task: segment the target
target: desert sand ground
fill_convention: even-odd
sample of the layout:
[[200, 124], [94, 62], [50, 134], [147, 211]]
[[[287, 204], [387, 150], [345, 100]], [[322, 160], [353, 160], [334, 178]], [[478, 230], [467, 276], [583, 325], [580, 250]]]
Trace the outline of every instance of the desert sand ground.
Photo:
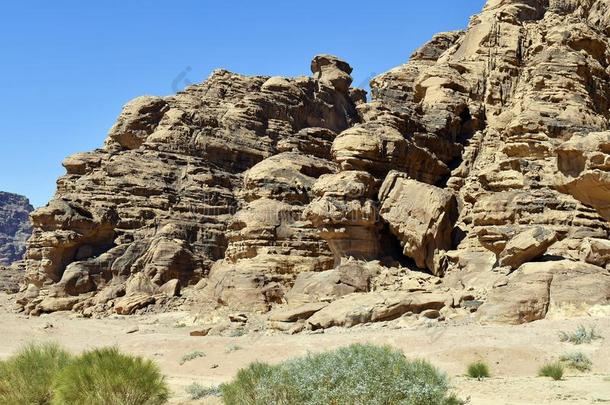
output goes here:
[[[154, 359], [166, 375], [173, 391], [172, 404], [205, 404], [220, 403], [215, 398], [191, 402], [183, 389], [194, 381], [209, 386], [229, 381], [239, 369], [256, 360], [274, 363], [311, 352], [326, 350], [357, 342], [366, 342], [391, 345], [403, 350], [408, 357], [427, 359], [450, 375], [455, 391], [464, 399], [469, 398], [472, 405], [505, 404], [591, 404], [610, 403], [610, 318], [585, 318], [566, 320], [545, 320], [519, 326], [491, 326], [472, 324], [450, 326], [398, 328], [390, 326], [359, 327], [348, 330], [334, 329], [319, 334], [283, 335], [251, 335], [235, 337], [190, 337], [189, 332], [197, 328], [181, 326], [182, 320], [187, 319], [189, 314], [181, 312], [144, 316], [119, 317], [103, 319], [82, 319], [66, 313], [57, 313], [36, 318], [11, 313], [12, 299], [0, 292], [0, 358], [6, 358], [28, 342], [58, 342], [76, 353], [92, 347], [115, 345], [124, 351]], [[576, 350], [584, 352], [594, 361], [592, 372], [582, 373], [569, 371], [561, 382], [535, 376], [538, 369], [545, 362], [555, 360], [563, 353]], [[604, 339], [580, 346], [560, 342], [557, 332], [574, 329], [580, 325], [595, 326]], [[493, 377], [481, 382], [463, 376], [467, 363], [484, 358], [492, 368]], [[180, 365], [181, 356], [195, 350], [203, 351], [205, 356]]]

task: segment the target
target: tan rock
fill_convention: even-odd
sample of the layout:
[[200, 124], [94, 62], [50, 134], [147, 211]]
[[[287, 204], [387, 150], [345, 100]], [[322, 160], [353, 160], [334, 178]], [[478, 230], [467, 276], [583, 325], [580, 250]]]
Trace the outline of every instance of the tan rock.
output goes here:
[[583, 242], [580, 249], [581, 254], [580, 256], [581, 260], [594, 265], [602, 267], [606, 267], [610, 262], [610, 240], [605, 239], [587, 238]]
[[127, 296], [138, 294], [143, 294], [154, 295], [159, 291], [159, 287], [152, 282], [147, 276], [141, 273], [136, 274], [127, 281], [125, 288]]
[[547, 250], [557, 239], [557, 235], [554, 231], [540, 227], [535, 227], [519, 233], [510, 240], [499, 255], [499, 264], [502, 266], [508, 266], [515, 269], [527, 262], [535, 259], [543, 255]]
[[303, 305], [295, 306], [290, 306], [276, 309], [269, 314], [269, 320], [276, 322], [295, 322], [303, 319], [307, 319], [328, 305], [329, 304], [320, 302], [316, 303], [308, 303]]
[[[336, 57], [322, 54], [311, 62], [313, 77], [248, 77], [217, 69], [208, 79], [173, 96], [139, 98], [125, 106], [102, 149], [69, 157], [64, 163], [67, 174], [58, 180], [57, 194], [50, 204], [32, 213], [33, 230], [22, 267], [27, 273], [24, 282], [38, 288], [16, 299], [27, 313], [40, 313], [39, 303], [47, 296], [83, 298], [73, 308], [90, 316], [110, 310], [115, 301], [135, 299], [124, 290], [140, 274], [152, 282], [149, 291], [177, 279], [183, 287], [205, 280], [190, 299], [207, 308], [222, 304], [239, 311], [266, 312], [279, 305], [335, 301], [311, 317], [329, 314], [331, 325], [390, 318], [407, 306], [365, 295], [366, 307], [334, 320], [328, 309], [357, 290], [396, 294], [452, 288], [453, 305], [463, 306], [445, 314], [464, 317], [490, 296], [481, 310], [495, 319], [521, 322], [549, 315], [579, 313], [602, 297], [591, 289], [592, 299], [570, 295], [569, 285], [589, 290], [595, 280], [604, 286], [601, 270], [584, 261], [607, 266], [603, 244], [610, 234], [608, 207], [610, 72], [610, 10], [606, 1], [490, 1], [463, 31], [439, 34], [415, 52], [408, 62], [372, 79], [370, 103], [361, 89], [351, 88], [351, 66]], [[509, 272], [527, 260], [563, 259], [562, 264], [531, 263], [547, 270], [532, 276]], [[444, 277], [415, 278], [410, 258], [419, 266]], [[174, 301], [159, 293], [155, 309], [172, 310]], [[372, 276], [357, 269], [369, 266], [383, 267]], [[568, 264], [574, 263], [573, 277], [556, 269]], [[522, 302], [517, 306], [500, 292], [509, 291]], [[288, 327], [289, 333], [303, 329], [303, 322]], [[358, 266], [325, 272], [348, 262]]]
[[117, 314], [122, 315], [129, 315], [133, 314], [136, 310], [144, 308], [150, 305], [155, 303], [156, 299], [154, 297], [144, 293], [139, 293], [132, 295], [116, 300], [114, 304], [114, 308]]
[[109, 133], [109, 139], [116, 141], [124, 147], [130, 149], [135, 149], [141, 146], [145, 142], [147, 138], [158, 126], [165, 112], [169, 111], [169, 105], [163, 98], [146, 96], [134, 99], [125, 106], [117, 121]]
[[358, 324], [385, 321], [395, 319], [407, 312], [419, 313], [427, 309], [442, 309], [449, 297], [439, 294], [414, 293], [402, 292], [376, 292], [364, 294], [351, 294], [332, 303], [309, 318], [307, 322], [315, 329], [326, 328], [337, 326], [351, 327]]
[[[158, 286], [178, 278], [183, 286], [197, 282], [219, 260], [225, 258], [228, 245], [227, 228], [241, 201], [258, 199], [264, 196], [287, 200], [300, 213], [295, 203], [304, 204], [309, 201], [308, 192], [316, 177], [334, 170], [335, 165], [330, 161], [330, 147], [336, 133], [346, 129], [358, 120], [355, 93], [348, 89], [351, 82], [349, 65], [335, 57], [319, 56], [312, 63], [314, 77], [285, 78], [247, 77], [221, 70], [215, 71], [206, 82], [190, 87], [172, 97], [141, 97], [127, 104], [111, 130], [103, 148], [64, 160], [67, 174], [58, 181], [57, 199], [32, 215], [35, 232], [27, 254], [28, 282], [43, 286], [58, 283], [58, 289], [77, 294], [101, 291], [114, 280], [119, 284], [134, 274], [142, 272]], [[288, 257], [294, 246], [311, 259], [306, 268], [313, 270], [330, 255], [328, 248], [314, 233], [311, 225], [299, 220], [290, 230], [292, 236], [263, 237], [251, 238], [259, 244], [250, 248], [248, 239], [240, 246], [248, 251], [280, 248], [278, 255]], [[293, 245], [282, 249], [280, 240], [293, 240]], [[264, 162], [284, 148], [285, 154]], [[112, 250], [112, 257], [99, 258]]]
[[381, 206], [380, 215], [390, 226], [392, 233], [398, 237], [403, 248], [403, 254], [415, 260], [418, 267], [427, 268], [434, 274], [443, 274], [443, 269], [438, 259], [439, 255], [452, 247], [452, 235], [453, 227], [457, 218], [457, 202], [453, 194], [439, 188], [412, 180], [399, 177], [396, 173], [392, 172], [386, 178], [381, 188], [380, 196]]
[[176, 279], [171, 279], [173, 280], [170, 280], [164, 284], [158, 289], [159, 293], [163, 293], [169, 297], [179, 296], [180, 295], [181, 287], [180, 280]]
[[44, 313], [62, 311], [69, 311], [79, 302], [80, 298], [78, 297], [47, 297], [42, 300], [38, 306], [39, 311]]
[[593, 306], [610, 304], [610, 273], [606, 270], [589, 264], [564, 260], [551, 262], [525, 264], [509, 276], [508, 284], [494, 289], [476, 315], [483, 321], [516, 324], [524, 323], [549, 317], [582, 316]]
[[610, 131], [608, 132], [594, 132], [582, 137], [575, 136], [569, 141], [562, 144], [557, 148], [557, 164], [562, 175], [559, 181], [559, 189], [572, 195], [580, 201], [595, 208], [605, 219], [610, 219], [610, 171]]

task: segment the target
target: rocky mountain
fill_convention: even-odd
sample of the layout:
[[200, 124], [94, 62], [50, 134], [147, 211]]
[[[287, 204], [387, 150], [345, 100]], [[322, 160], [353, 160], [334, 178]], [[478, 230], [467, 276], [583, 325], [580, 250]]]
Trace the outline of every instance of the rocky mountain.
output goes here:
[[4, 192], [0, 192], [0, 265], [8, 266], [14, 262], [22, 259], [25, 252], [26, 242], [32, 231], [29, 221], [29, 214], [34, 210], [27, 198], [19, 195]]
[[26, 242], [31, 234], [32, 230], [29, 219], [29, 214], [34, 210], [27, 198], [19, 195], [4, 192], [0, 192], [0, 291], [6, 291], [15, 292], [19, 290], [19, 285], [22, 281], [24, 276], [24, 269], [12, 264], [22, 259], [26, 249]]
[[219, 69], [208, 80], [170, 97], [141, 97], [126, 105], [102, 148], [65, 159], [66, 175], [59, 179], [56, 198], [32, 214], [34, 229], [25, 258], [27, 288], [17, 300], [28, 314], [74, 309], [88, 316], [115, 312], [125, 314], [188, 304], [205, 311], [242, 311], [230, 319], [243, 323], [260, 315], [272, 328], [294, 331], [390, 320], [412, 312], [428, 318], [460, 319], [475, 316], [482, 321], [515, 323], [604, 311], [610, 302], [610, 68], [610, 3], [602, 0], [490, 0], [464, 31], [439, 34], [415, 52], [407, 63], [373, 79], [369, 103], [363, 91], [351, 87], [351, 66], [334, 56], [320, 55], [312, 59], [312, 77], [246, 77]]

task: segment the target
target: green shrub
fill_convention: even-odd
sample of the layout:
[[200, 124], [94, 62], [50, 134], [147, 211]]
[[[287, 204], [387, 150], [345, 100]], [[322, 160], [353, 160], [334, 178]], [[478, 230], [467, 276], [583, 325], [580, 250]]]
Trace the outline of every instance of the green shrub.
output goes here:
[[58, 375], [54, 385], [53, 405], [105, 405], [109, 404], [124, 405], [152, 405], [163, 404], [168, 400], [169, 392], [165, 380], [158, 368], [152, 361], [122, 354], [115, 348], [104, 348], [90, 351], [83, 354], [66, 366]]
[[601, 339], [601, 335], [598, 335], [594, 327], [588, 329], [581, 324], [576, 330], [572, 332], [568, 332], [562, 331], [559, 333], [560, 341], [563, 342], [569, 342], [578, 345], [586, 343], [590, 343], [594, 340]]
[[554, 363], [550, 363], [543, 366], [539, 371], [539, 376], [547, 377], [551, 377], [555, 380], [561, 380], [563, 376], [564, 368], [562, 364], [558, 362]]
[[196, 400], [211, 396], [220, 396], [220, 390], [218, 386], [205, 386], [195, 382], [190, 385], [186, 387], [186, 391], [189, 395], [192, 400]]
[[565, 354], [560, 357], [560, 361], [570, 368], [583, 372], [591, 370], [592, 362], [584, 353], [580, 352], [574, 352]]
[[490, 377], [490, 373], [489, 368], [487, 364], [481, 361], [476, 362], [472, 363], [468, 366], [467, 373], [469, 377], [474, 378], [481, 380], [481, 379]]
[[180, 361], [180, 365], [182, 365], [189, 361], [191, 361], [198, 358], [205, 357], [206, 355], [204, 352], [200, 351], [193, 351], [189, 353], [188, 353], [183, 356], [182, 357]]
[[404, 405], [457, 404], [462, 403], [454, 396], [448, 395], [449, 385], [447, 376], [423, 360], [409, 361], [401, 352], [388, 347], [380, 347], [369, 345], [353, 345], [326, 353], [310, 355], [273, 366], [262, 363], [251, 364], [248, 368], [240, 370], [233, 382], [220, 386], [224, 403], [228, 405], [243, 405], [250, 404], [263, 405], [272, 404], [301, 405], [352, 404], [400, 404]]
[[0, 363], [0, 404], [19, 404], [44, 405], [50, 403], [52, 394], [52, 384], [58, 372], [69, 363], [71, 358], [68, 353], [55, 344], [46, 344], [42, 345], [28, 345], [18, 353], [7, 360]]

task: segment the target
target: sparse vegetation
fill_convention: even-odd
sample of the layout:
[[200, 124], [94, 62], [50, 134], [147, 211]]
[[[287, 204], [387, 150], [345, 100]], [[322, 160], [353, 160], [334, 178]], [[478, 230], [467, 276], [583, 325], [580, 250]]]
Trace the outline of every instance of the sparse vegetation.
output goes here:
[[467, 373], [469, 377], [478, 379], [479, 380], [490, 377], [490, 373], [489, 368], [487, 364], [481, 361], [476, 362], [472, 363], [468, 366]]
[[580, 352], [574, 352], [565, 354], [560, 357], [560, 361], [564, 364], [569, 368], [575, 369], [582, 372], [590, 371], [592, 366], [592, 362], [584, 353]]
[[229, 335], [231, 337], [240, 337], [246, 334], [246, 330], [244, 328], [240, 327], [231, 331]]
[[157, 367], [149, 360], [120, 354], [117, 349], [100, 349], [91, 351], [75, 358], [56, 344], [29, 345], [12, 357], [0, 363], [0, 404], [13, 405], [78, 405], [82, 404], [95, 405], [115, 404], [126, 405], [153, 405], [166, 403], [169, 391]]
[[560, 341], [572, 343], [576, 345], [590, 343], [595, 340], [603, 338], [596, 331], [594, 327], [588, 328], [588, 330], [585, 326], [581, 325], [573, 332], [568, 332], [562, 331], [559, 333]]
[[164, 404], [169, 396], [169, 390], [164, 378], [157, 367], [152, 361], [141, 358], [122, 354], [115, 348], [102, 348], [86, 352], [66, 366], [58, 375], [54, 385], [53, 405], [78, 405], [82, 404], [95, 405], [117, 404], [126, 405], [151, 405]]
[[180, 365], [182, 365], [188, 362], [198, 358], [205, 357], [206, 355], [204, 352], [200, 351], [193, 351], [189, 353], [188, 353], [183, 356], [182, 357], [180, 361]]
[[447, 376], [423, 360], [409, 361], [401, 352], [387, 346], [381, 347], [370, 345], [351, 345], [334, 351], [311, 355], [274, 366], [263, 363], [253, 363], [248, 367], [239, 371], [233, 382], [220, 386], [224, 403], [228, 405], [247, 404], [301, 404], [314, 405], [346, 403], [365, 404], [385, 404], [392, 403], [410, 405], [436, 404], [453, 405], [463, 403], [453, 395], [449, 395], [449, 384]]
[[192, 400], [196, 400], [212, 396], [220, 396], [220, 388], [217, 386], [205, 386], [201, 384], [194, 382], [186, 388], [186, 391], [189, 395]]
[[27, 346], [18, 353], [7, 360], [0, 362], [0, 404], [24, 404], [45, 405], [50, 403], [52, 396], [52, 386], [58, 372], [71, 361], [71, 355], [55, 344], [47, 344], [38, 346], [31, 345]]
[[226, 348], [225, 353], [227, 353], [227, 354], [232, 352], [241, 350], [242, 348], [242, 347], [238, 345], [233, 344], [231, 345], [230, 345]]
[[540, 376], [553, 378], [555, 380], [561, 380], [563, 376], [564, 370], [564, 366], [559, 362], [554, 363], [550, 363], [543, 366], [539, 371], [538, 375]]

